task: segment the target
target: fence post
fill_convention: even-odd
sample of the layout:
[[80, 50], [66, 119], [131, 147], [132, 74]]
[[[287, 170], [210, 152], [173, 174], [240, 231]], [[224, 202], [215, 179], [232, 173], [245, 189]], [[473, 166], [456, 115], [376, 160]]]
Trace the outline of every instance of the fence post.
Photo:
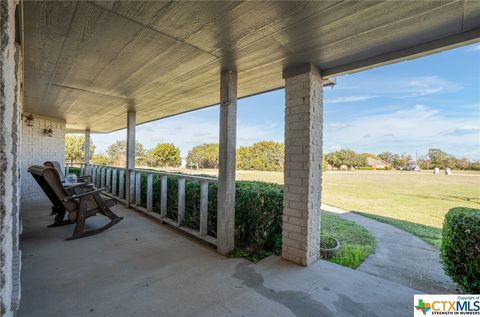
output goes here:
[[147, 176], [147, 198], [146, 207], [148, 212], [152, 212], [153, 204], [153, 174], [149, 173]]
[[116, 196], [117, 194], [117, 172], [116, 168], [112, 168], [111, 179], [111, 192], [113, 196]]
[[183, 224], [185, 216], [185, 179], [183, 178], [179, 178], [178, 181], [178, 224], [179, 226]]
[[141, 172], [136, 172], [135, 179], [135, 205], [137, 206], [141, 206]]
[[200, 235], [203, 236], [207, 235], [208, 229], [208, 182], [204, 181], [201, 181], [200, 184], [200, 228], [199, 226]]
[[125, 197], [125, 169], [121, 168], [119, 174], [119, 195], [118, 195], [120, 199], [124, 199]]
[[168, 177], [164, 175], [164, 176], [161, 177], [161, 195], [160, 199], [161, 213], [160, 213], [162, 218], [165, 217], [167, 217], [167, 206], [168, 182]]

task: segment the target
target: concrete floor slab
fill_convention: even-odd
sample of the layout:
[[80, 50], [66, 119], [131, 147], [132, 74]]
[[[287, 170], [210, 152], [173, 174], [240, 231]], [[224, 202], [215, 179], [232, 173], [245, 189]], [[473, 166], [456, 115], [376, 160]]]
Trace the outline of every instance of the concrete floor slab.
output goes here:
[[343, 218], [355, 222], [369, 230], [371, 234], [375, 237], [377, 244], [375, 251], [356, 270], [399, 283], [408, 287], [416, 289], [428, 294], [453, 294], [457, 292], [455, 284], [452, 281], [445, 273], [440, 260], [439, 250], [421, 239], [405, 231], [384, 223], [347, 211], [332, 206], [322, 205], [322, 209], [326, 211], [338, 214]]
[[[22, 239], [23, 258], [22, 275], [22, 301], [17, 316], [178, 316], [398, 316], [411, 316], [414, 290], [396, 283], [320, 260], [308, 268], [291, 264], [278, 257], [270, 257], [256, 264], [240, 259], [228, 259], [216, 253], [214, 248], [187, 236], [165, 225], [161, 225], [121, 206], [116, 206], [114, 211], [125, 218], [121, 223], [98, 235], [72, 241], [64, 241], [71, 233], [73, 226], [45, 228], [51, 221], [48, 204], [26, 207], [23, 212], [24, 228]], [[107, 219], [99, 216], [87, 220], [89, 226], [98, 226]]]

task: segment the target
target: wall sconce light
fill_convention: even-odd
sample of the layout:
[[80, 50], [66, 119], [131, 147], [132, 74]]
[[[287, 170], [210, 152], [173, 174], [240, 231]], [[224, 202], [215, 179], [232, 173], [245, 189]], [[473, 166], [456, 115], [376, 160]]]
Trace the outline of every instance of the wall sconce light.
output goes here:
[[49, 137], [53, 137], [53, 131], [51, 127], [47, 128], [43, 130], [44, 135], [48, 136]]
[[34, 125], [35, 119], [33, 115], [32, 114], [26, 115], [22, 114], [22, 118], [26, 118], [25, 119], [26, 126], [31, 127], [35, 126]]

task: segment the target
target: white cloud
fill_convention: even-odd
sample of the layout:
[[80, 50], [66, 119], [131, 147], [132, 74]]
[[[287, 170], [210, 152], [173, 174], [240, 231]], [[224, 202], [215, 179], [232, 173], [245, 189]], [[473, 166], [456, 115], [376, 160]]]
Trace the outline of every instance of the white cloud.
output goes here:
[[442, 93], [456, 92], [464, 88], [461, 85], [455, 82], [434, 76], [401, 77], [393, 78], [389, 77], [385, 78], [381, 77], [375, 77], [371, 76], [368, 80], [360, 81], [357, 78], [353, 77], [345, 77], [344, 81], [341, 86], [339, 83], [335, 88], [339, 90], [346, 91], [353, 93], [360, 93], [373, 90], [378, 95], [390, 95], [394, 97], [403, 98], [419, 97], [424, 96]]
[[430, 95], [442, 92], [450, 92], [459, 90], [462, 88], [459, 84], [441, 79], [435, 76], [429, 76], [425, 77], [421, 77], [411, 80], [407, 82], [407, 91], [409, 91], [409, 94], [403, 97], [408, 97], [423, 96]]
[[467, 51], [472, 52], [480, 51], [480, 43], [477, 44], [472, 46], [467, 49]]
[[326, 129], [325, 134], [326, 149], [332, 148], [331, 144], [345, 148], [351, 148], [357, 151], [379, 152], [384, 151], [405, 152], [414, 155], [416, 150], [423, 154], [430, 148], [437, 147], [457, 156], [466, 156], [471, 159], [480, 159], [480, 132], [478, 128], [479, 116], [467, 117], [451, 117], [443, 115], [440, 111], [423, 105], [416, 105], [409, 108], [387, 114], [378, 114], [359, 117], [349, 122], [344, 123], [344, 129]]
[[366, 95], [364, 96], [361, 95], [357, 96], [347, 96], [334, 98], [330, 99], [326, 99], [325, 102], [327, 104], [346, 103], [350, 103], [354, 102], [365, 101], [374, 98], [374, 96], [370, 96]]

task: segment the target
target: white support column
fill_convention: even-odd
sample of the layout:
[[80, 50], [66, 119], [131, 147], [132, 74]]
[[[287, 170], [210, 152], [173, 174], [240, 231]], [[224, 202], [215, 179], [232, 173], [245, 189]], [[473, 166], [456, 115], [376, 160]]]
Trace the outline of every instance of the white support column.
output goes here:
[[85, 132], [84, 151], [84, 162], [85, 164], [89, 164], [90, 162], [90, 144], [91, 138], [90, 133], [90, 129], [86, 129]]
[[320, 220], [322, 165], [323, 122], [323, 87], [320, 73], [314, 65], [307, 64], [296, 68], [284, 71], [285, 85], [285, 151], [283, 217], [282, 248], [282, 257], [292, 262], [302, 265], [308, 266], [320, 258]]
[[136, 111], [127, 111], [127, 138], [126, 169], [127, 167], [126, 174], [127, 174], [126, 181], [126, 204], [128, 208], [133, 200], [134, 182], [132, 182], [132, 177], [131, 173], [134, 168], [135, 170], [135, 139], [136, 117]]
[[221, 75], [220, 92], [220, 109], [219, 154], [219, 169], [217, 219], [217, 251], [221, 254], [225, 255], [234, 248], [235, 203], [235, 177], [236, 155], [236, 138], [237, 94], [237, 73], [233, 71], [222, 71]]

